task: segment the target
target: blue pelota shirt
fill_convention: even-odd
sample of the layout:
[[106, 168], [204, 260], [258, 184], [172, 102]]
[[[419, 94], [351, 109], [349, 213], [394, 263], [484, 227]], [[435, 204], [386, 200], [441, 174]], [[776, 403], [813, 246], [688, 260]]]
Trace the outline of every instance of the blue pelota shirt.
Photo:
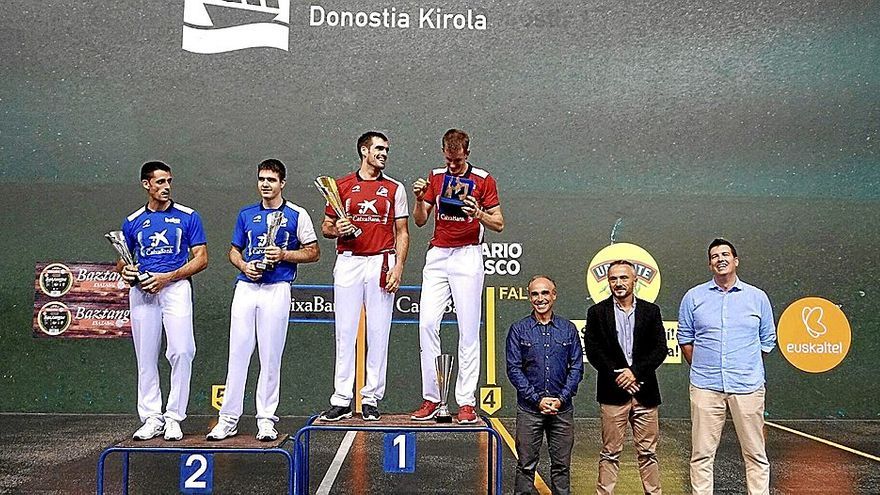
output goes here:
[[198, 213], [192, 209], [172, 201], [169, 207], [163, 211], [154, 211], [144, 206], [134, 212], [123, 221], [122, 230], [130, 251], [135, 257], [141, 272], [167, 273], [178, 269], [188, 261], [190, 247], [206, 244], [206, 238], [201, 219]]
[[762, 352], [770, 352], [776, 345], [775, 325], [770, 301], [763, 291], [738, 279], [726, 293], [712, 280], [689, 290], [681, 301], [677, 337], [679, 344], [693, 344], [693, 354], [689, 380], [695, 387], [726, 393], [751, 393], [763, 386], [765, 381]]
[[[231, 244], [242, 252], [243, 259], [247, 262], [263, 259], [265, 249], [268, 245], [266, 237], [266, 215], [276, 211], [282, 211], [284, 219], [275, 239], [275, 245], [286, 250], [294, 250], [317, 241], [311, 218], [306, 210], [289, 201], [284, 201], [278, 209], [270, 209], [263, 207], [262, 202], [247, 206], [241, 209], [233, 232]], [[258, 281], [254, 282], [247, 278], [243, 273], [239, 273], [236, 279], [248, 283], [261, 283], [292, 282], [296, 279], [297, 263], [281, 262], [272, 270], [266, 271]]]
[[525, 410], [540, 414], [538, 404], [543, 397], [559, 398], [562, 402], [561, 412], [566, 411], [570, 408], [583, 374], [583, 353], [580, 339], [574, 323], [555, 314], [547, 325], [540, 324], [532, 314], [511, 325], [508, 333], [506, 345], [507, 375], [517, 391], [518, 405]]

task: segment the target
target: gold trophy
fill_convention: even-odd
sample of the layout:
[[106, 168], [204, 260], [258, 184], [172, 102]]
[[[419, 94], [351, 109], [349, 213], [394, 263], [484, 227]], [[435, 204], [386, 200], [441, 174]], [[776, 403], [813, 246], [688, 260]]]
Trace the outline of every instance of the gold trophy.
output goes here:
[[[275, 241], [278, 232], [282, 225], [284, 218], [283, 213], [279, 211], [269, 213], [266, 217], [266, 221], [267, 229], [265, 247], [276, 246]], [[265, 254], [263, 259], [254, 263], [256, 268], [262, 271], [273, 270], [275, 267], [275, 262], [272, 262], [266, 259]]]
[[[111, 231], [105, 234], [105, 238], [109, 241], [125, 265], [136, 265], [134, 257], [130, 251], [122, 231]], [[133, 286], [144, 282], [152, 276], [147, 272], [138, 272], [136, 279], [130, 284]]]
[[[334, 178], [326, 176], [320, 176], [315, 179], [314, 183], [316, 187], [336, 214], [338, 218], [350, 218], [343, 207], [336, 182]], [[355, 230], [351, 237], [357, 237], [362, 234], [362, 229], [354, 225]]]
[[437, 377], [437, 381], [440, 394], [440, 404], [434, 420], [438, 423], [452, 423], [452, 417], [449, 411], [448, 407], [449, 383], [451, 379], [454, 361], [454, 357], [449, 354], [442, 354], [437, 357], [435, 362]]

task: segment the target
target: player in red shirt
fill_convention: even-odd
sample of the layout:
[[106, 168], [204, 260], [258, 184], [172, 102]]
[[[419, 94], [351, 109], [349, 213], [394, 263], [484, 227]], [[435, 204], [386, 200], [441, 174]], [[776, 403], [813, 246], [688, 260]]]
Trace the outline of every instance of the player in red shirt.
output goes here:
[[461, 130], [451, 129], [443, 136], [442, 149], [446, 167], [432, 170], [427, 180], [418, 178], [413, 185], [416, 202], [413, 215], [417, 226], [424, 227], [433, 209], [435, 228], [427, 254], [423, 275], [419, 324], [423, 402], [420, 408], [412, 413], [412, 420], [430, 420], [436, 415], [440, 397], [435, 368], [436, 357], [440, 355], [440, 323], [445, 309], [451, 297], [455, 305], [459, 329], [458, 361], [459, 369], [455, 389], [455, 398], [459, 406], [458, 423], [475, 423], [477, 419], [475, 409], [476, 399], [475, 394], [480, 372], [480, 328], [484, 274], [481, 244], [485, 227], [496, 232], [503, 231], [504, 223], [495, 180], [488, 172], [469, 163], [469, 136]]
[[[337, 239], [337, 259], [334, 269], [335, 328], [336, 332], [335, 391], [330, 400], [331, 408], [320, 415], [322, 420], [335, 421], [352, 417], [351, 403], [355, 377], [355, 347], [359, 320], [362, 306], [366, 307], [367, 368], [365, 385], [360, 391], [363, 398], [362, 415], [364, 420], [379, 420], [378, 402], [384, 397], [388, 344], [393, 310], [394, 294], [399, 288], [409, 245], [408, 222], [408, 208], [405, 186], [383, 174], [389, 148], [387, 136], [371, 131], [358, 138], [357, 147], [361, 160], [359, 170], [336, 180], [343, 207], [350, 218], [339, 218], [328, 204], [321, 230], [325, 238]], [[359, 236], [353, 236], [357, 226], [363, 231]]]

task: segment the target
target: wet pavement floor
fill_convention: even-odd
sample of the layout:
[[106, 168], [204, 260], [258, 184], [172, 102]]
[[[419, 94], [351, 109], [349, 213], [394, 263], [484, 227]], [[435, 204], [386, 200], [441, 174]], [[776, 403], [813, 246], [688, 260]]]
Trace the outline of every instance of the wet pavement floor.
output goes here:
[[[417, 433], [416, 470], [411, 474], [391, 474], [383, 472], [383, 433], [350, 433], [330, 431], [311, 434], [310, 493], [353, 494], [380, 494], [403, 493], [436, 494], [487, 493], [487, 434]], [[130, 445], [130, 435], [139, 425], [136, 417], [121, 415], [78, 415], [0, 414], [0, 493], [47, 494], [95, 494], [97, 461], [103, 448], [121, 442]], [[766, 430], [771, 470], [771, 494], [880, 494], [880, 421], [774, 421]], [[214, 455], [214, 493], [287, 493], [286, 460], [279, 455], [231, 454]], [[678, 419], [661, 419], [661, 437], [658, 451], [665, 494], [689, 494], [688, 461], [690, 446], [690, 421]], [[129, 493], [178, 493], [180, 454], [134, 453], [130, 455]], [[572, 494], [595, 493], [600, 435], [598, 419], [578, 419], [572, 465]], [[745, 494], [744, 468], [732, 424], [727, 423], [716, 459], [716, 494]], [[617, 494], [641, 493], [634, 452], [629, 440], [622, 455]], [[197, 449], [216, 417], [190, 417], [183, 424], [185, 442]], [[122, 493], [122, 465], [120, 453], [106, 459], [105, 493]], [[257, 428], [252, 418], [242, 418], [239, 436], [227, 442], [230, 447], [266, 447], [253, 438]], [[508, 445], [503, 446], [503, 492], [511, 494], [516, 460]], [[280, 433], [293, 435], [308, 419], [301, 417], [284, 417], [277, 426]], [[538, 472], [549, 483], [549, 468], [545, 446]], [[772, 425], [777, 425], [859, 451], [855, 453]], [[499, 422], [512, 436], [514, 429], [514, 419], [503, 419]], [[347, 453], [339, 453], [340, 445], [351, 445]], [[157, 439], [147, 443], [160, 446], [166, 442]], [[335, 457], [338, 471], [331, 469]]]

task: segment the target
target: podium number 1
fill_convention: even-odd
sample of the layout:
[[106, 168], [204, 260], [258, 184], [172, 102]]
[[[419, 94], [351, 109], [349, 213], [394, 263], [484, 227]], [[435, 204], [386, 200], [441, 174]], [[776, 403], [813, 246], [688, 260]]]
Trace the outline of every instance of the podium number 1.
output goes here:
[[415, 469], [416, 443], [416, 434], [412, 432], [410, 433], [386, 433], [384, 440], [384, 461], [383, 463], [384, 471], [390, 473], [413, 473]]
[[406, 434], [400, 434], [393, 439], [393, 444], [398, 447], [398, 468], [402, 470], [406, 468]]

